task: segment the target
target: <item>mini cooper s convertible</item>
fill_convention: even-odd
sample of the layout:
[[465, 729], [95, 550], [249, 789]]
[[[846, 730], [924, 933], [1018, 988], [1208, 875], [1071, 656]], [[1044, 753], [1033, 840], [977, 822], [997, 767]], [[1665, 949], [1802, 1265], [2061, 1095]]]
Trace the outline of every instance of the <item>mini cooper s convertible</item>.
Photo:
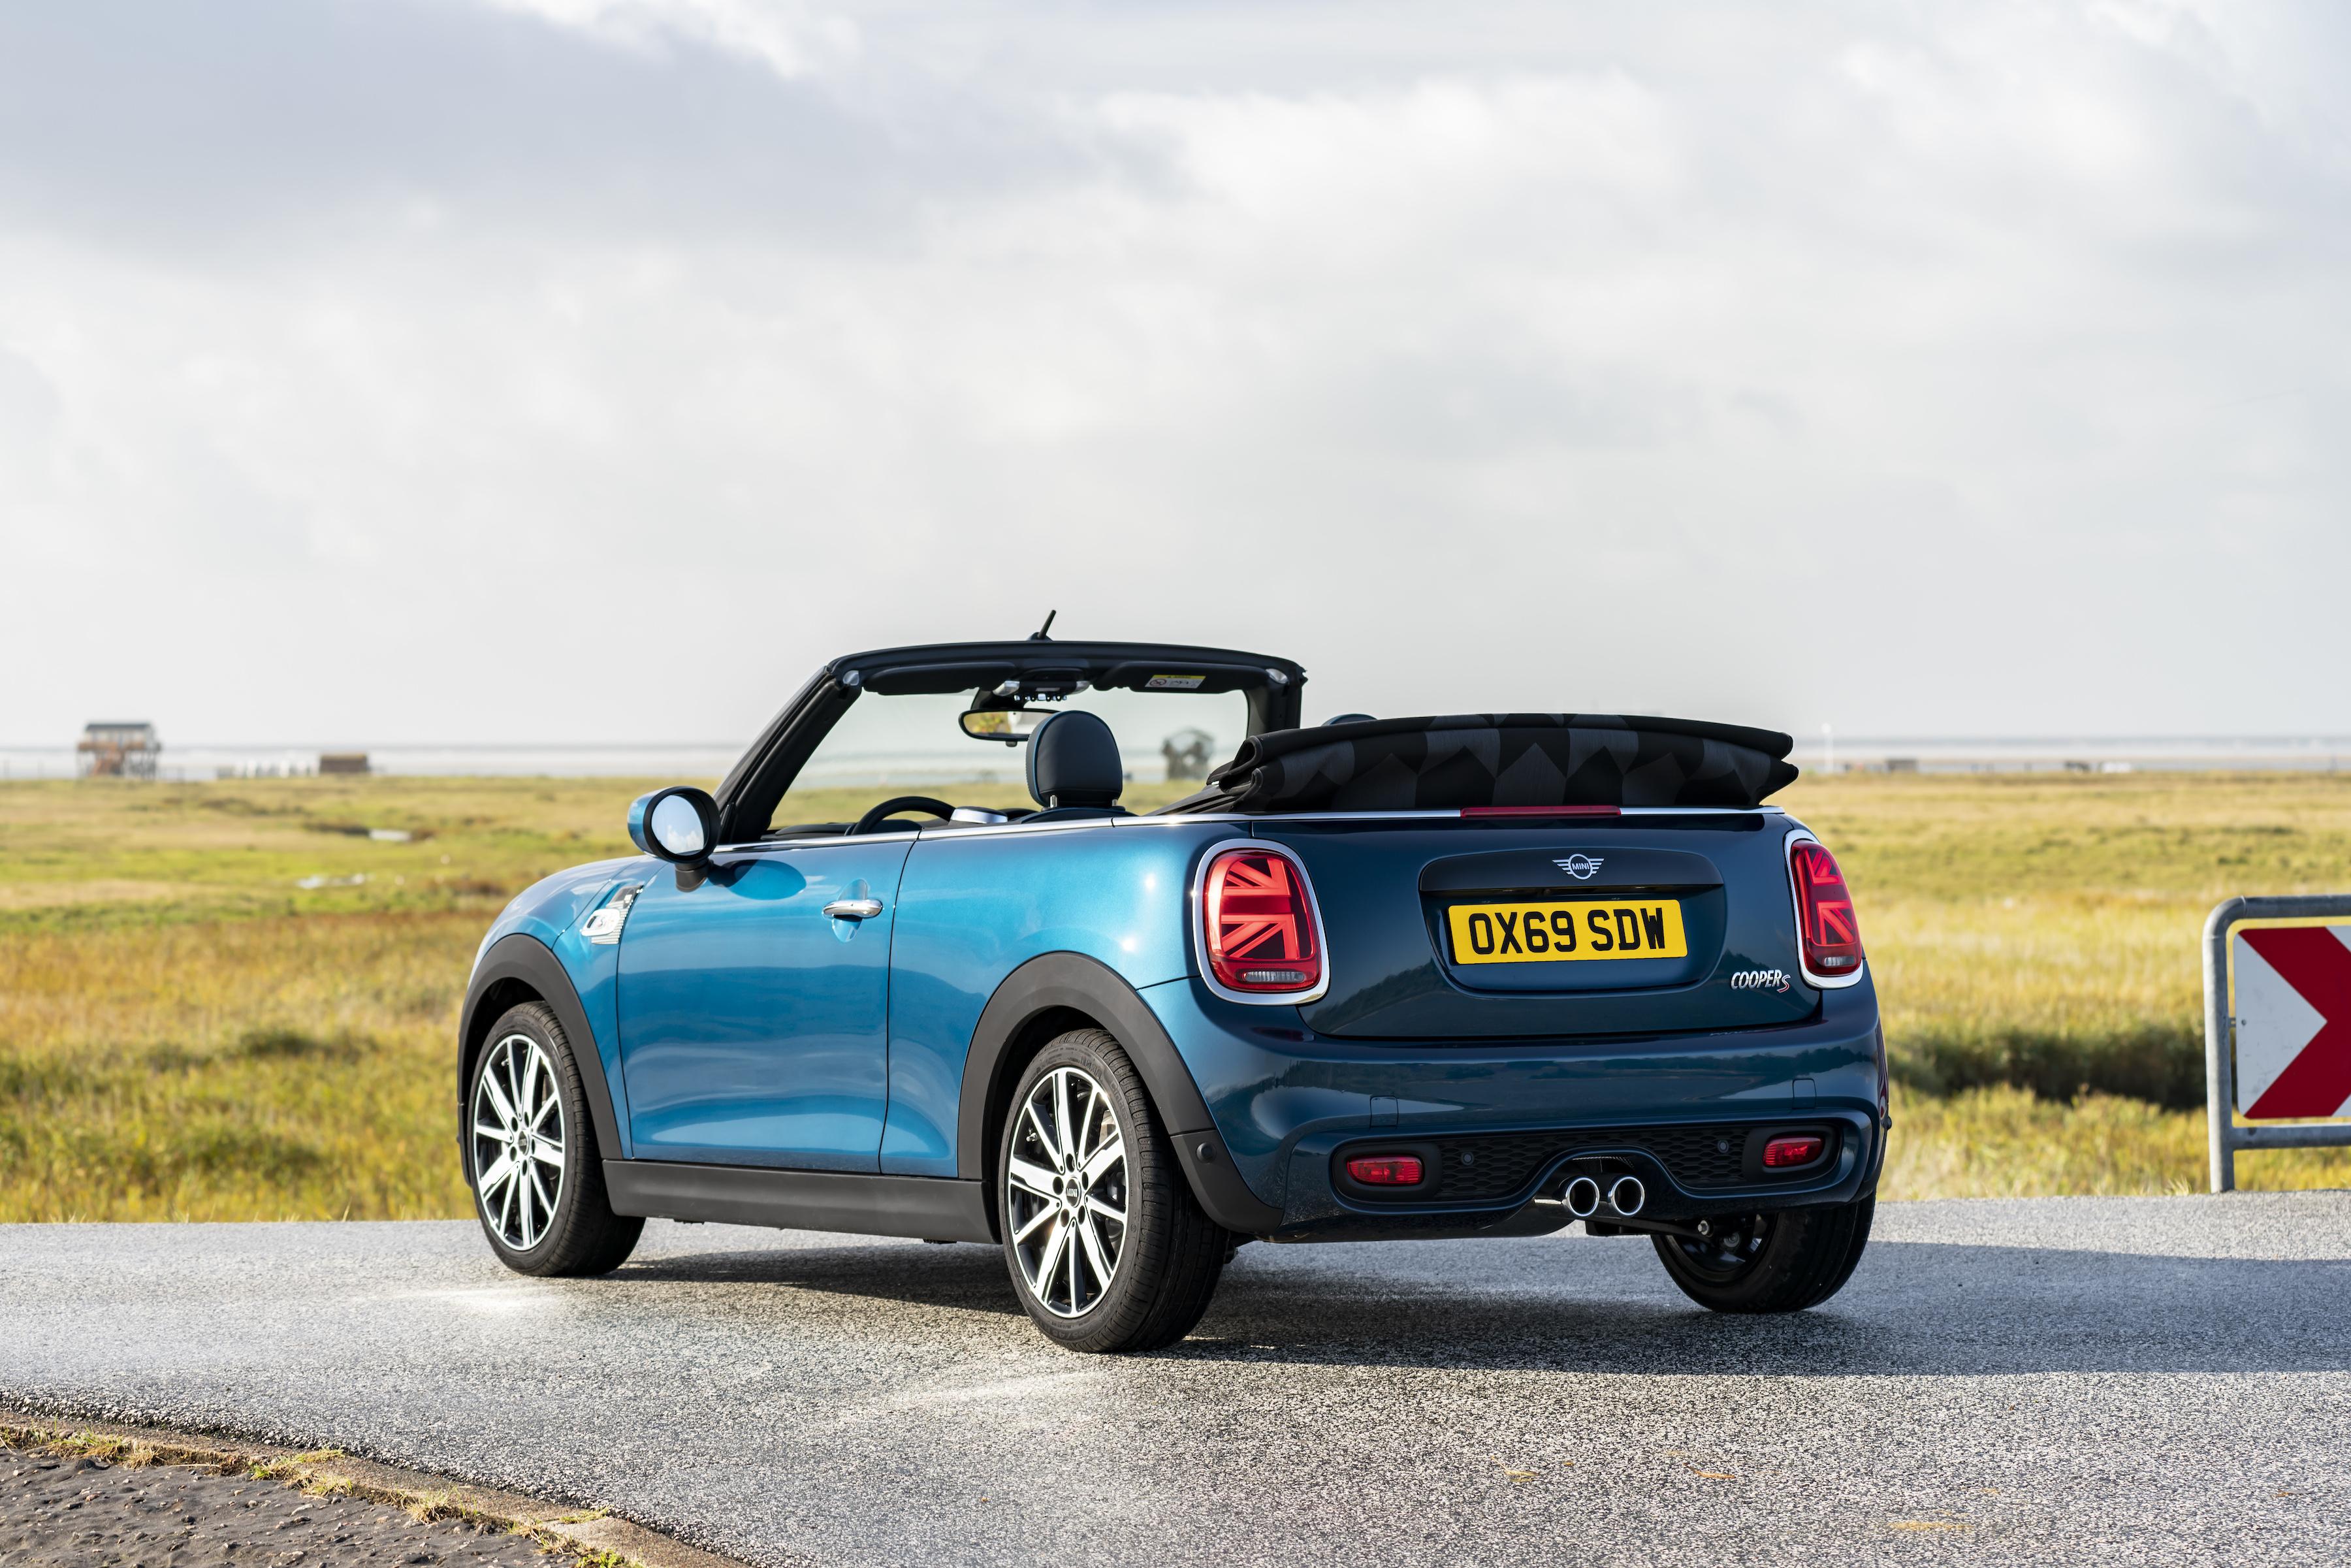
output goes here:
[[660, 789], [632, 804], [627, 829], [641, 855], [565, 871], [516, 897], [483, 940], [461, 1015], [459, 1139], [483, 1228], [506, 1264], [530, 1275], [597, 1275], [626, 1260], [647, 1216], [1000, 1245], [1013, 1291], [1046, 1335], [1080, 1351], [1145, 1351], [1190, 1331], [1239, 1243], [1536, 1236], [1581, 1221], [1593, 1234], [1646, 1234], [1679, 1289], [1720, 1312], [1783, 1312], [1814, 1306], [1844, 1285], [1866, 1244], [1888, 1122], [1883, 1036], [1849, 894], [1832, 853], [1765, 797], [1795, 778], [1787, 735], [1695, 721], [1566, 713], [1301, 720], [1305, 671], [1285, 659], [1197, 646], [1030, 640], [895, 648], [834, 660], [801, 690], [716, 789]]

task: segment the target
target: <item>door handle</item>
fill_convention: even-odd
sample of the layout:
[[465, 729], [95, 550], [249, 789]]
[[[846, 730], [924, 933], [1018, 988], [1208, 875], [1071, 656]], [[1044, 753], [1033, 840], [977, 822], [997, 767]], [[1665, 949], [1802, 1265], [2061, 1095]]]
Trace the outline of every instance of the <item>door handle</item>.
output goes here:
[[829, 917], [861, 921], [879, 915], [883, 906], [882, 901], [871, 897], [836, 900], [824, 905], [822, 913]]

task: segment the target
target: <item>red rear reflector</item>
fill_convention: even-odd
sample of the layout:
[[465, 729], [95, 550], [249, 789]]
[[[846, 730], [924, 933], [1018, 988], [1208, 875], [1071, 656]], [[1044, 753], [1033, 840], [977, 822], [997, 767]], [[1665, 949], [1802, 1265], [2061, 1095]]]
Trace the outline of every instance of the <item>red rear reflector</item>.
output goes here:
[[1823, 1138], [1816, 1135], [1798, 1135], [1771, 1139], [1766, 1145], [1762, 1155], [1762, 1166], [1767, 1168], [1782, 1168], [1804, 1166], [1811, 1163], [1820, 1155], [1825, 1145]]
[[1559, 806], [1498, 806], [1461, 808], [1459, 813], [1462, 818], [1562, 818], [1619, 817], [1622, 813], [1620, 807], [1606, 805], [1562, 805]]
[[1273, 995], [1311, 990], [1321, 983], [1323, 971], [1311, 895], [1302, 871], [1293, 860], [1277, 850], [1249, 848], [1224, 852], [1210, 863], [1203, 885], [1203, 944], [1212, 977], [1229, 990]]
[[1405, 1155], [1352, 1157], [1346, 1161], [1346, 1171], [1353, 1180], [1367, 1186], [1417, 1186], [1423, 1179], [1423, 1162], [1418, 1156]]
[[1809, 840], [1797, 841], [1791, 848], [1790, 865], [1801, 936], [1803, 966], [1811, 978], [1832, 980], [1858, 974], [1865, 958], [1851, 896], [1835, 860], [1823, 845]]

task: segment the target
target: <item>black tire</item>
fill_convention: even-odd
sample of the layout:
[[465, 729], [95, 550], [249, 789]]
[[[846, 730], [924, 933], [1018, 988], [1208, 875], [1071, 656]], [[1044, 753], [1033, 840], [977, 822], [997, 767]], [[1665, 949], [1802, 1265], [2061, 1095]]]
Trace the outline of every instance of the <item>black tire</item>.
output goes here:
[[[1730, 1313], [1781, 1313], [1806, 1310], [1829, 1299], [1847, 1282], [1865, 1249], [1874, 1215], [1875, 1195], [1853, 1204], [1709, 1221], [1714, 1235], [1703, 1240], [1665, 1234], [1653, 1235], [1653, 1243], [1671, 1279], [1688, 1297], [1711, 1311]], [[1760, 1232], [1761, 1247], [1752, 1245]]]
[[[643, 1219], [612, 1213], [585, 1090], [567, 1037], [551, 1009], [535, 1001], [512, 1008], [495, 1023], [473, 1068], [462, 1112], [466, 1177], [484, 1231], [501, 1261], [516, 1272], [537, 1276], [590, 1276], [611, 1272], [628, 1259], [642, 1233]], [[552, 1195], [545, 1190], [544, 1173], [556, 1166], [541, 1157], [536, 1166], [519, 1162], [517, 1168], [532, 1179], [528, 1186], [516, 1176], [501, 1181], [485, 1197], [483, 1175], [495, 1172], [510, 1145], [481, 1133], [484, 1126], [509, 1125], [517, 1117], [501, 1120], [500, 1098], [512, 1107], [518, 1082], [538, 1091], [536, 1125], [544, 1133], [549, 1118], [548, 1096], [535, 1074], [550, 1069], [553, 1106], [559, 1112], [559, 1179]], [[519, 1075], [510, 1069], [531, 1059], [522, 1041], [537, 1048], [538, 1063]], [[498, 1094], [486, 1095], [483, 1081], [496, 1073]]]
[[[1230, 1236], [1199, 1208], [1139, 1075], [1113, 1036], [1098, 1029], [1072, 1030], [1051, 1040], [1025, 1069], [1008, 1107], [995, 1174], [1007, 1270], [1023, 1306], [1045, 1335], [1072, 1351], [1111, 1354], [1153, 1351], [1181, 1340], [1204, 1315], [1228, 1256]], [[1040, 1093], [1048, 1109], [1042, 1122], [1076, 1126], [1070, 1143], [1060, 1145], [1075, 1179], [1056, 1176], [1053, 1197], [1034, 1178], [1057, 1142], [1024, 1113]], [[1085, 1176], [1080, 1154], [1091, 1131], [1095, 1155], [1108, 1145], [1096, 1111], [1106, 1106], [1123, 1143], [1123, 1162], [1097, 1177]], [[1055, 1076], [1067, 1071], [1086, 1080], [1101, 1096], [1059, 1120], [1051, 1113]], [[1112, 1263], [1106, 1286], [1092, 1264], [1102, 1257]], [[1067, 1260], [1068, 1286], [1059, 1263], [1040, 1268], [1047, 1255]], [[1045, 1276], [1043, 1294], [1030, 1280], [1032, 1270]], [[1032, 1179], [1029, 1186], [1016, 1171], [1016, 1156]], [[1090, 1251], [1079, 1246], [1090, 1230], [1095, 1246]], [[1053, 1249], [1057, 1229], [1066, 1252]]]
[[1875, 1193], [1852, 1207], [1856, 1218], [1844, 1262], [1820, 1292], [1813, 1304], [1828, 1300], [1843, 1289], [1855, 1270], [1867, 1246], [1874, 1219]]

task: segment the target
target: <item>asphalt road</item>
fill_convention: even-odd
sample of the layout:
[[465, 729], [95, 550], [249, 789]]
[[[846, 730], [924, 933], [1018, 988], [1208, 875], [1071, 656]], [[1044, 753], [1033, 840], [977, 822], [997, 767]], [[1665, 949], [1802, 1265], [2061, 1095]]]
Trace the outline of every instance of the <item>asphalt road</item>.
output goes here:
[[1202, 1329], [1176, 1350], [1131, 1361], [1075, 1357], [1047, 1345], [1016, 1310], [995, 1249], [657, 1224], [630, 1267], [603, 1281], [528, 1281], [504, 1273], [469, 1224], [0, 1227], [0, 1401], [90, 1416], [202, 1427], [361, 1454], [618, 1511], [705, 1546], [762, 1563], [1569, 1563], [2000, 1562], [2307, 1563], [2351, 1556], [2351, 1195], [1969, 1202], [1889, 1206], [1855, 1282], [1825, 1308], [1787, 1320], [1711, 1318], [1674, 1293], [1646, 1241], [1630, 1239], [1244, 1249]]

